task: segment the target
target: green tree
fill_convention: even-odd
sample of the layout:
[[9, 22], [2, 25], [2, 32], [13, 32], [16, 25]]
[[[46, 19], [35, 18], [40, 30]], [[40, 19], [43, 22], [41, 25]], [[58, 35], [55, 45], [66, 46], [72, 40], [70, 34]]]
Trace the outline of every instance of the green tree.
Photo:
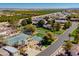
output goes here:
[[47, 22], [49, 18], [50, 17], [46, 16], [44, 18]]
[[55, 20], [51, 20], [51, 25], [54, 29]]
[[71, 16], [67, 15], [69, 16], [66, 16], [66, 20], [70, 21], [71, 20]]
[[70, 51], [73, 45], [72, 44], [70, 40], [69, 40], [65, 42], [64, 49], [66, 54], [71, 55]]
[[71, 23], [72, 22], [68, 21], [64, 24], [64, 29], [68, 29], [71, 25]]
[[55, 19], [50, 22], [55, 23]]
[[47, 32], [45, 36], [44, 35], [42, 42], [41, 40], [42, 45], [50, 45], [55, 39], [54, 35], [50, 32]]
[[76, 30], [77, 35], [79, 32], [79, 24]]
[[77, 33], [74, 39], [75, 43], [78, 44], [79, 42], [79, 34]]
[[38, 20], [38, 26], [41, 27], [45, 24], [45, 21], [44, 20], [40, 20], [39, 22]]
[[24, 26], [27, 24], [26, 18], [25, 20], [22, 20], [21, 25]]
[[30, 16], [28, 19], [26, 19], [27, 24], [31, 24], [32, 22], [32, 20]]
[[49, 21], [46, 23], [51, 24], [51, 20], [47, 20]]
[[59, 31], [61, 27], [60, 23], [55, 23], [54, 25], [54, 29], [57, 31]]
[[24, 29], [27, 33], [28, 32], [34, 33], [36, 30], [36, 26], [32, 25], [33, 24], [29, 24], [25, 26]]

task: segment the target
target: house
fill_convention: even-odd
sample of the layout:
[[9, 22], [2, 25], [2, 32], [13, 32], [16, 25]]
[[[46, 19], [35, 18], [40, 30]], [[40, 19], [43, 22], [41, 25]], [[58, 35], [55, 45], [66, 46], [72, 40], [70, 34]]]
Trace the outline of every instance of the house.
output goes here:
[[10, 26], [11, 25], [7, 22], [1, 22], [0, 25], [0, 35], [6, 37], [11, 35], [15, 33], [16, 33], [16, 29]]
[[16, 56], [20, 55], [20, 54], [19, 50], [13, 47], [9, 46], [5, 46], [1, 48], [6, 51], [12, 56]]
[[71, 21], [79, 21], [79, 18], [71, 18]]
[[62, 24], [68, 21], [66, 20], [56, 20], [54, 21]]
[[79, 44], [77, 45], [73, 45], [72, 49], [71, 50], [71, 55], [74, 56], [79, 56]]
[[44, 24], [43, 27], [48, 29], [52, 29], [51, 25], [49, 24]]
[[41, 17], [32, 17], [32, 22], [33, 24], [37, 24], [38, 22], [39, 21], [44, 19]]

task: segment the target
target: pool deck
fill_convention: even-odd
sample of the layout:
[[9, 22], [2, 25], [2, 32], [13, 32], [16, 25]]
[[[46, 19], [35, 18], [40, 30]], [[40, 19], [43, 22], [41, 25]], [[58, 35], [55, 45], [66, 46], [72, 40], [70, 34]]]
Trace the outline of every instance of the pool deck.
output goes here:
[[25, 52], [30, 56], [34, 56], [40, 53], [41, 51], [29, 48], [28, 51]]

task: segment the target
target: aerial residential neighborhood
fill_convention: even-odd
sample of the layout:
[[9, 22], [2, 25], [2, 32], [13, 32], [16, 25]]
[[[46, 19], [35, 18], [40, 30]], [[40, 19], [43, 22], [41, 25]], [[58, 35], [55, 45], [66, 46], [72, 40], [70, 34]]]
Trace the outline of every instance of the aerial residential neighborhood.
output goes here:
[[[70, 8], [60, 8], [56, 7], [58, 8], [54, 8], [53, 4], [51, 6], [53, 6], [53, 7], [49, 8], [35, 8], [34, 10], [33, 6], [34, 7], [33, 5], [32, 8], [10, 8], [11, 7], [7, 8], [0, 8], [0, 56], [79, 56], [79, 9], [75, 8], [76, 7]], [[49, 5], [50, 7], [50, 3]], [[40, 6], [39, 4], [38, 6]]]

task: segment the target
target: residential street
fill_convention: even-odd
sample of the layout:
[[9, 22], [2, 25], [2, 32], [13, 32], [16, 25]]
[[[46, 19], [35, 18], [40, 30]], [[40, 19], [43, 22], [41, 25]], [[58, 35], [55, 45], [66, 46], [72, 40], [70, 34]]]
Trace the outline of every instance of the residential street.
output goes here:
[[72, 22], [72, 26], [68, 29], [62, 34], [58, 36], [58, 40], [53, 44], [52, 44], [46, 49], [37, 55], [38, 56], [48, 56], [53, 55], [56, 50], [61, 46], [63, 45], [64, 41], [64, 40], [68, 40], [69, 38], [69, 33], [73, 32], [77, 27], [78, 23], [76, 22]]

